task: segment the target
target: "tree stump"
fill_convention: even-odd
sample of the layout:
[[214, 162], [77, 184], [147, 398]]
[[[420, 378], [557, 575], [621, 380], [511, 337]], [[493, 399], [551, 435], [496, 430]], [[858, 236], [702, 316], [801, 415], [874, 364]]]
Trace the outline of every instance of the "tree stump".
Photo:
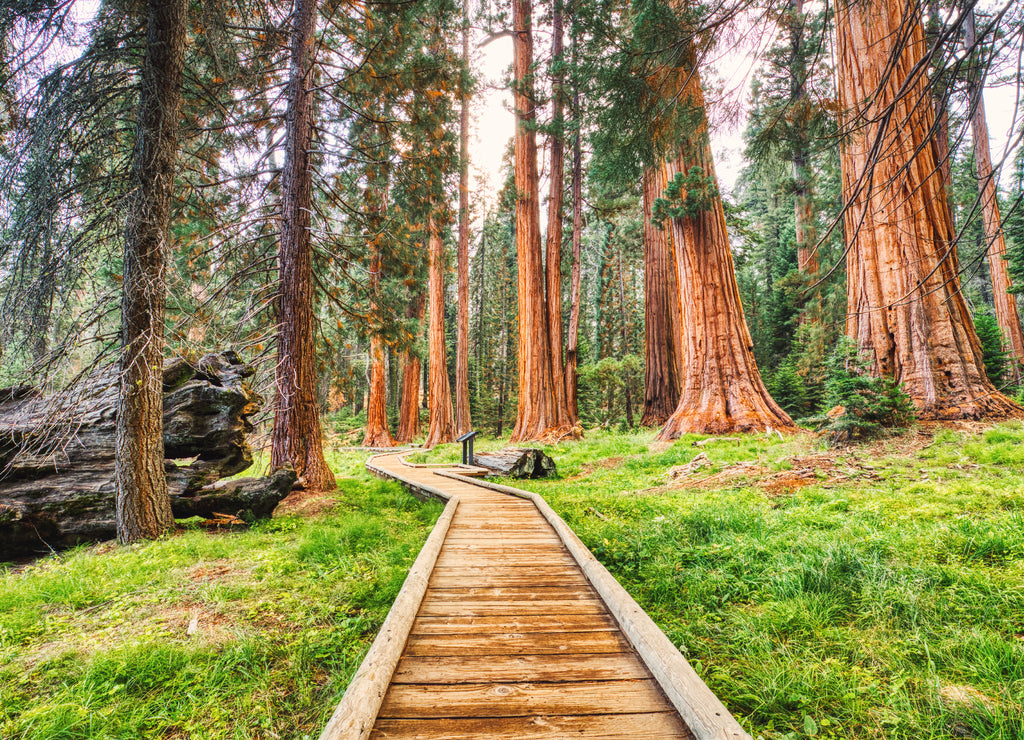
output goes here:
[[557, 474], [555, 462], [540, 449], [532, 448], [509, 448], [497, 452], [474, 455], [474, 464], [489, 469], [493, 475], [500, 475], [516, 478], [540, 478]]

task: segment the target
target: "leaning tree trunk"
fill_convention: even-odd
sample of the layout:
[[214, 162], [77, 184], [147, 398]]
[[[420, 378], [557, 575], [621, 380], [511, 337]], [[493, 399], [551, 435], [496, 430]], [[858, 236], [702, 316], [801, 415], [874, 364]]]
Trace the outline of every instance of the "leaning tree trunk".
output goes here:
[[[419, 414], [421, 361], [419, 356], [411, 349], [407, 349], [401, 353], [401, 370], [402, 374], [399, 419], [396, 441], [404, 443], [411, 442], [420, 432], [420, 418]], [[407, 308], [406, 317], [415, 320], [418, 327], [422, 324], [425, 302], [425, 298], [422, 293], [417, 293]], [[421, 329], [417, 329], [417, 336], [419, 336]]]
[[276, 379], [277, 392], [272, 440], [271, 464], [274, 468], [291, 463], [303, 484], [309, 489], [332, 489], [335, 485], [334, 477], [325, 460], [322, 447], [322, 433], [316, 390], [313, 295], [311, 264], [310, 217], [312, 206], [312, 168], [309, 155], [312, 139], [312, 60], [317, 0], [295, 0], [292, 18], [291, 60], [287, 93], [285, 160], [282, 174], [281, 227], [278, 251], [279, 282], [277, 299], [278, 317]]
[[680, 291], [682, 371], [679, 405], [659, 434], [659, 439], [670, 440], [687, 433], [715, 434], [773, 429], [796, 429], [791, 419], [770, 397], [761, 379], [752, 351], [753, 345], [743, 313], [708, 136], [704, 99], [692, 49], [687, 49], [687, 69], [677, 70], [682, 83], [672, 86], [680, 92], [678, 104], [690, 106], [697, 125], [678, 148], [679, 156], [668, 164], [668, 180], [701, 174], [704, 179], [703, 187], [684, 196], [680, 215], [670, 218]]
[[530, 77], [532, 73], [532, 0], [513, 0], [514, 42], [514, 104], [516, 117], [514, 174], [516, 195], [516, 242], [518, 266], [519, 344], [519, 394], [516, 424], [510, 441], [558, 439], [574, 433], [564, 402], [559, 405], [552, 368], [548, 306], [545, 294], [545, 272], [541, 247], [535, 121], [535, 102]]
[[[1008, 346], [1015, 378], [1019, 383], [1021, 376], [1021, 365], [1024, 361], [1024, 336], [1015, 295], [1011, 293], [1012, 282], [1008, 272], [1006, 260], [1006, 244], [996, 189], [996, 182], [991, 160], [989, 137], [983, 94], [983, 81], [977, 73], [968, 75], [972, 132], [985, 238], [987, 242], [996, 319]], [[964, 24], [964, 40], [969, 52], [973, 49], [976, 59], [979, 55], [975, 25], [975, 14], [972, 6], [966, 13]]]
[[437, 444], [451, 442], [456, 436], [451, 391], [448, 377], [445, 338], [445, 322], [444, 255], [443, 242], [439, 229], [431, 215], [429, 222], [429, 381], [428, 389], [429, 425], [424, 447], [431, 448]]
[[848, 334], [872, 357], [875, 373], [895, 376], [914, 402], [920, 419], [1000, 417], [1019, 408], [995, 390], [984, 372], [981, 348], [960, 288], [953, 226], [933, 136], [935, 118], [923, 59], [927, 49], [917, 7], [875, 0], [839, 3], [836, 14], [839, 98], [842, 128], [848, 133], [841, 154], [848, 258]]
[[642, 426], [662, 426], [677, 408], [680, 396], [680, 314], [678, 281], [673, 250], [669, 230], [652, 222], [654, 201], [661, 196], [666, 184], [665, 166], [645, 169], [643, 184], [643, 211], [645, 302], [645, 390]]
[[187, 2], [183, 0], [150, 0], [147, 36], [141, 79], [137, 131], [131, 175], [132, 189], [126, 222], [123, 276], [119, 405], [115, 434], [115, 471], [117, 536], [123, 544], [157, 536], [174, 526], [164, 467], [162, 404], [164, 325], [166, 300], [165, 261], [177, 149], [177, 134], [187, 29]]
[[[463, 78], [460, 83], [460, 161], [458, 247], [457, 252], [458, 313], [456, 331], [455, 425], [458, 433], [468, 432], [472, 428], [469, 399], [469, 243], [469, 155], [468, 151], [469, 131], [469, 98], [465, 78], [469, 69], [462, 69]], [[463, 0], [462, 57], [464, 68], [469, 66], [468, 9], [468, 0]]]

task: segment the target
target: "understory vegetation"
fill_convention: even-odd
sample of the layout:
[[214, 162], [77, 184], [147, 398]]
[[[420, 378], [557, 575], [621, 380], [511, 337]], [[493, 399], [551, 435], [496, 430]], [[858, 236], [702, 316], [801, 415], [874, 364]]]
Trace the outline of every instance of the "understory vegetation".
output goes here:
[[[545, 448], [559, 465], [558, 479], [514, 482], [543, 495], [686, 655], [698, 672], [756, 739], [871, 738], [1011, 740], [1024, 734], [1024, 423], [916, 427], [905, 434], [836, 449], [816, 435], [688, 436], [672, 444], [654, 441], [654, 430], [631, 433], [591, 430], [583, 440]], [[332, 512], [277, 518], [243, 533], [215, 534], [195, 530], [132, 548], [85, 548], [4, 573], [0, 582], [0, 736], [7, 738], [299, 738], [318, 735], [381, 623], [440, 506], [416, 501], [395, 485], [371, 480], [360, 470], [366, 454], [333, 454], [332, 465], [343, 481]], [[418, 462], [455, 461], [459, 447], [450, 445], [414, 455]], [[502, 447], [501, 439], [483, 439], [477, 449]]]

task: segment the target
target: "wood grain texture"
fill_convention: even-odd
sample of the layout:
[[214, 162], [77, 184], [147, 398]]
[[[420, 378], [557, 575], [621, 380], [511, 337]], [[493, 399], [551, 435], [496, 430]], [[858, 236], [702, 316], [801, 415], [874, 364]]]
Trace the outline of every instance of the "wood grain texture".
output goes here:
[[649, 678], [650, 674], [635, 654], [576, 654], [572, 655], [525, 655], [509, 656], [500, 661], [495, 661], [492, 656], [406, 656], [402, 658], [392, 678], [392, 683], [444, 684], [500, 682], [504, 683], [573, 682], [585, 673], [591, 681], [641, 679]]
[[508, 632], [504, 633], [411, 635], [406, 644], [404, 656], [448, 656], [481, 655], [491, 656], [496, 662], [507, 656], [525, 654], [531, 655], [625, 653], [629, 652], [630, 646], [618, 632]]
[[435, 740], [439, 738], [454, 740], [562, 740], [569, 737], [582, 737], [591, 740], [621, 740], [625, 738], [643, 738], [647, 740], [666, 740], [687, 739], [693, 737], [673, 712], [661, 713], [575, 716], [535, 716], [516, 718], [470, 718], [427, 720], [380, 720], [371, 735], [371, 740]]
[[500, 634], [510, 632], [564, 632], [570, 629], [575, 632], [586, 631], [617, 631], [618, 627], [609, 615], [560, 615], [556, 614], [527, 617], [517, 615], [480, 617], [468, 616], [418, 617], [412, 627], [411, 635], [440, 634]]

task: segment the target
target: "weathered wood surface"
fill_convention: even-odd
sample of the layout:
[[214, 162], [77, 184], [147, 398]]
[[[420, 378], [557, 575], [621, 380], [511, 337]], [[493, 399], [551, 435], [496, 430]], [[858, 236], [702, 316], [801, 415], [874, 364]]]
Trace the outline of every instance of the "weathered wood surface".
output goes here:
[[514, 478], [540, 478], [557, 474], [555, 462], [540, 449], [532, 448], [509, 448], [494, 452], [474, 454], [473, 465], [489, 469], [492, 474], [506, 476]]
[[[117, 410], [118, 380], [115, 368], [107, 367], [68, 390], [46, 396], [28, 387], [0, 390], [0, 557], [108, 539], [114, 536], [114, 430]], [[167, 477], [174, 515], [180, 517], [217, 513], [265, 517], [290, 490], [295, 476], [284, 471], [270, 478], [233, 483], [222, 488], [203, 488], [251, 467], [253, 457], [246, 435], [252, 431], [251, 418], [263, 401], [245, 382], [253, 371], [232, 352], [207, 355], [193, 364], [181, 358], [169, 359], [164, 366], [164, 435]]]
[[[384, 695], [361, 702], [349, 697], [367, 693], [356, 678], [321, 740], [344, 738], [567, 738], [690, 738], [694, 737], [586, 578], [554, 529], [532, 502], [484, 490], [463, 479], [443, 479], [432, 469], [404, 467], [396, 456], [378, 456], [370, 468], [445, 495], [458, 502], [403, 646], [392, 641], [387, 661], [372, 650], [366, 661], [374, 666], [397, 661]], [[338, 731], [344, 720], [348, 731]]]

